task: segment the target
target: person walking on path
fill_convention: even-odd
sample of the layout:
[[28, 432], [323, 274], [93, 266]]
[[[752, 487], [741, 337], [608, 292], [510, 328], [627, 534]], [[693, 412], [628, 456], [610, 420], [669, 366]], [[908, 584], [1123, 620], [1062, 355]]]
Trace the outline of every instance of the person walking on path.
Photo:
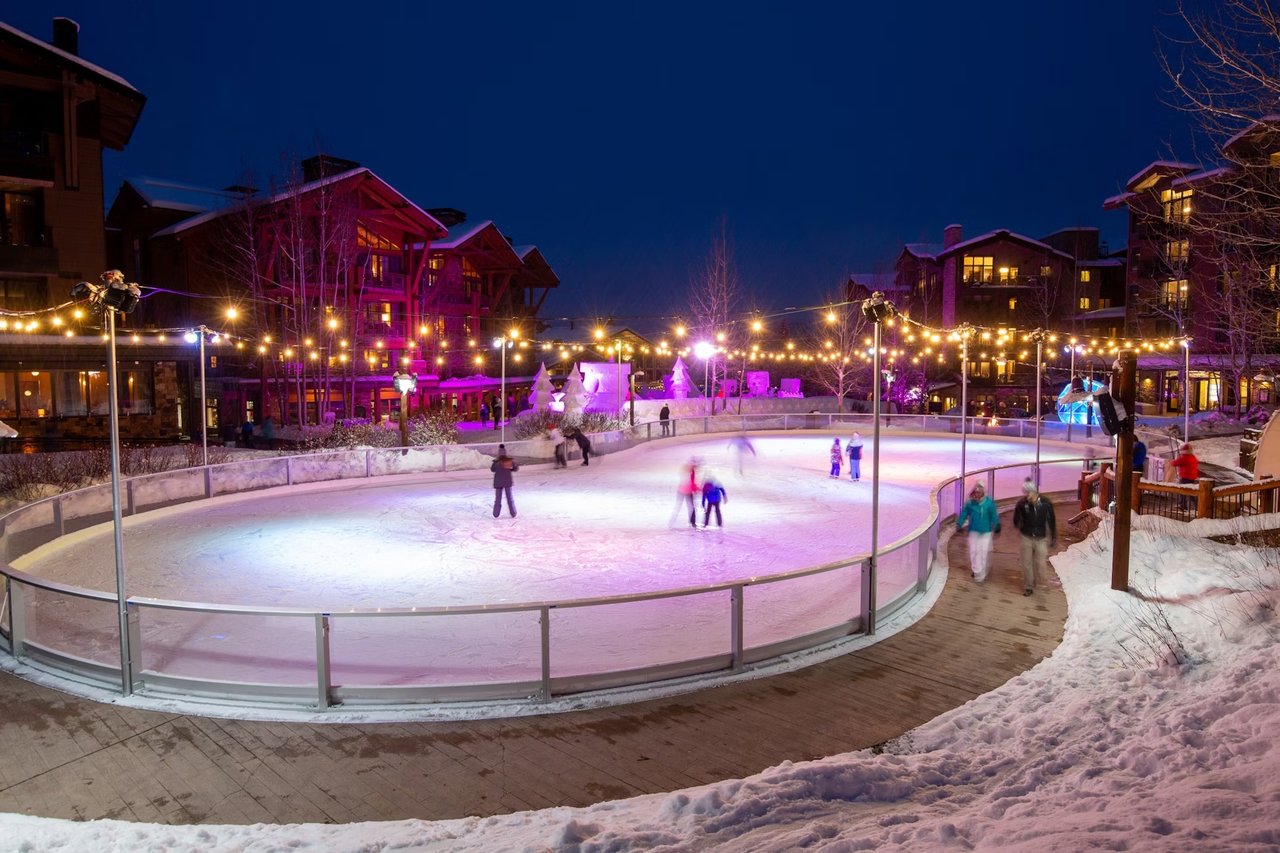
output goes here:
[[863, 444], [860, 433], [854, 432], [853, 436], [848, 440], [846, 447], [846, 452], [849, 459], [851, 480], [855, 482], [860, 481], [860, 464], [862, 456]]
[[702, 526], [704, 529], [708, 527], [711, 514], [714, 511], [718, 527], [723, 527], [721, 511], [721, 503], [727, 503], [727, 491], [713, 478], [707, 476], [702, 488], [702, 505], [704, 509], [704, 518]]
[[659, 413], [659, 420], [661, 424], [662, 432], [662, 436], [669, 436], [670, 432], [670, 409], [668, 404], [664, 403]]
[[491, 463], [491, 470], [494, 474], [493, 485], [495, 492], [493, 511], [493, 518], [499, 518], [501, 510], [501, 504], [504, 493], [508, 510], [511, 517], [515, 518], [517, 513], [514, 504], [512, 492], [514, 472], [519, 470], [518, 466], [514, 459], [507, 454], [505, 444], [498, 444], [498, 457]]
[[830, 461], [831, 465], [830, 472], [830, 477], [835, 478], [839, 478], [843, 459], [843, 454], [841, 448], [839, 439], [835, 438], [830, 451]]
[[957, 520], [957, 531], [963, 530], [967, 521], [969, 527], [968, 546], [971, 571], [975, 580], [980, 583], [985, 582], [989, 569], [993, 535], [999, 534], [1001, 528], [998, 511], [994, 500], [986, 495], [984, 484], [976, 483], [971, 491]]
[[566, 438], [557, 425], [552, 425], [549, 434], [549, 439], [552, 441], [554, 450], [554, 468], [567, 468], [567, 455]]
[[1049, 500], [1039, 493], [1035, 481], [1028, 480], [1023, 486], [1024, 494], [1015, 507], [1013, 515], [1013, 525], [1020, 531], [1022, 540], [1021, 549], [1024, 574], [1024, 597], [1033, 594], [1037, 579], [1046, 584], [1048, 578], [1047, 557], [1048, 548], [1055, 546], [1057, 537], [1054, 509]]
[[582, 466], [588, 466], [590, 454], [592, 450], [592, 445], [589, 439], [581, 429], [575, 429], [572, 436], [582, 454]]

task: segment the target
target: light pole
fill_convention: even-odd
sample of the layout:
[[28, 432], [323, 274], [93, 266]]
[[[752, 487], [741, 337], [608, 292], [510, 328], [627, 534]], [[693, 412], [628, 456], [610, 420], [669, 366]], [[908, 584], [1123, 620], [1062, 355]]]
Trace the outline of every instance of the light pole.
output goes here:
[[874, 378], [873, 407], [872, 495], [871, 549], [862, 597], [868, 635], [874, 635], [876, 626], [876, 599], [878, 535], [879, 469], [881, 398], [881, 375], [880, 366], [882, 322], [893, 316], [894, 308], [884, 297], [882, 292], [877, 291], [861, 304], [864, 316], [874, 323], [873, 374]]
[[716, 347], [708, 341], [703, 341], [696, 344], [694, 350], [696, 356], [704, 360], [704, 380], [703, 393], [708, 396], [709, 406], [708, 414], [714, 414], [714, 401], [710, 394], [709, 383], [709, 363], [716, 351]]
[[203, 464], [208, 467], [207, 438], [207, 404], [205, 340], [208, 327], [201, 325], [194, 331], [186, 333], [184, 337], [188, 343], [194, 343], [198, 337], [200, 365], [200, 397], [199, 414], [201, 422]]
[[961, 403], [961, 445], [960, 478], [961, 485], [957, 488], [955, 504], [957, 514], [961, 510], [964, 498], [964, 479], [966, 475], [967, 452], [968, 414], [967, 381], [968, 349], [969, 338], [973, 330], [969, 324], [963, 324], [958, 331], [961, 338], [961, 363], [960, 367], [962, 392]]
[[509, 416], [505, 386], [506, 349], [514, 345], [514, 339], [518, 336], [518, 332], [514, 329], [493, 340], [493, 345], [501, 349], [500, 397], [498, 406], [502, 414], [502, 420], [500, 426], [500, 443], [505, 443], [505, 423]]
[[1043, 329], [1037, 329], [1031, 334], [1037, 345], [1036, 379], [1036, 403], [1035, 407], [1036, 427], [1035, 437], [1036, 443], [1036, 452], [1034, 474], [1037, 487], [1040, 483], [1041, 432], [1042, 399], [1043, 347], [1046, 334]]
[[622, 343], [621, 339], [616, 339], [614, 344], [617, 378], [616, 384], [617, 388], [616, 394], [617, 402], [617, 410], [620, 418], [622, 413], [622, 400], [621, 396], [622, 378], [622, 364], [621, 360], [622, 350]]
[[1190, 442], [1190, 366], [1190, 338], [1183, 338], [1182, 343], [1184, 350], [1183, 404], [1184, 413], [1183, 443]]
[[416, 377], [412, 372], [396, 370], [392, 378], [394, 386], [401, 395], [401, 402], [399, 420], [402, 448], [408, 448], [407, 398], [416, 388]]
[[635, 386], [636, 378], [645, 376], [644, 371], [637, 371], [629, 374], [630, 392], [630, 402], [629, 423], [632, 428], [635, 424], [635, 403], [636, 391]]
[[115, 317], [117, 312], [127, 314], [137, 306], [140, 295], [138, 285], [125, 282], [123, 274], [116, 269], [101, 274], [102, 286], [82, 281], [72, 288], [71, 294], [74, 299], [89, 298], [94, 305], [103, 309], [107, 320], [108, 346], [109, 421], [114, 549], [116, 576], [122, 695], [132, 695], [134, 665], [131, 649], [129, 615], [125, 585], [122, 528], [122, 512], [120, 503], [119, 400], [119, 392], [115, 332]]

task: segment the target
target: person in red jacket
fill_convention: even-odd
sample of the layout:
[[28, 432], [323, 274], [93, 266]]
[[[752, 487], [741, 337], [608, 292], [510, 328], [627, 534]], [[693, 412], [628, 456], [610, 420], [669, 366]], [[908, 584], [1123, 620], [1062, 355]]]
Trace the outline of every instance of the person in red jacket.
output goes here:
[[1178, 482], [1185, 484], [1196, 483], [1199, 478], [1199, 461], [1192, 451], [1192, 447], [1189, 443], [1185, 443], [1181, 446], [1179, 455], [1170, 461], [1170, 466], [1178, 471]]

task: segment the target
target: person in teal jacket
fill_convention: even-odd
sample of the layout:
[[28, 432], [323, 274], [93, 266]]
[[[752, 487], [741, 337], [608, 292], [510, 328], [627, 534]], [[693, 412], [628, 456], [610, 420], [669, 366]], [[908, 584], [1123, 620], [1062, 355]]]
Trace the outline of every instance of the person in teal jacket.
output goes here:
[[984, 486], [979, 483], [974, 485], [957, 519], [957, 530], [963, 530], [967, 521], [969, 527], [968, 546], [972, 576], [980, 583], [985, 582], [989, 569], [990, 554], [992, 546], [992, 537], [1000, 532], [1000, 519], [994, 499], [986, 495]]

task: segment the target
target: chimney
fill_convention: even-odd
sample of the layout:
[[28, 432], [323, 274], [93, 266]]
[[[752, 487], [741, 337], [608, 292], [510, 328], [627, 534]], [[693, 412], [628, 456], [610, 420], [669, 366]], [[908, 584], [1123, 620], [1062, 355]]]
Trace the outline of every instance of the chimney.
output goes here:
[[451, 228], [466, 221], [467, 216], [465, 212], [454, 208], [433, 208], [426, 210], [429, 214], [447, 228]]
[[952, 224], [944, 227], [944, 235], [943, 239], [944, 249], [948, 248], [961, 242], [963, 238], [962, 235], [962, 226], [958, 224]]
[[72, 55], [78, 56], [78, 38], [79, 24], [73, 20], [63, 17], [54, 17], [53, 22], [53, 33], [52, 44], [61, 50]]

